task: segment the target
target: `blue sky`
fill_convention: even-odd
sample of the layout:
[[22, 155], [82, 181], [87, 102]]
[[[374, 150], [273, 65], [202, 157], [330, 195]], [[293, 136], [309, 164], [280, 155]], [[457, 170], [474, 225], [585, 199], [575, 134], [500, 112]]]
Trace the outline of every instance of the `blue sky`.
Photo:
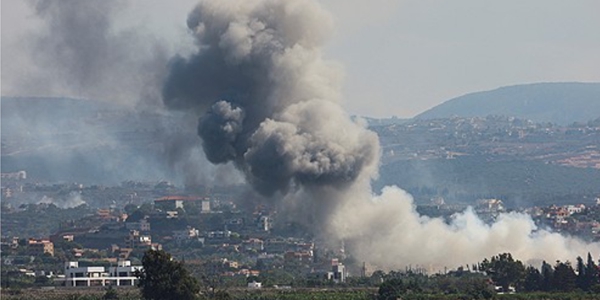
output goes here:
[[[568, 81], [600, 82], [600, 1], [594, 0], [506, 0], [500, 1], [458, 0], [454, 1], [432, 0], [393, 1], [389, 0], [356, 1], [337, 0], [321, 0], [322, 5], [334, 16], [335, 31], [325, 49], [326, 58], [341, 62], [345, 71], [344, 92], [344, 107], [352, 114], [379, 117], [410, 117], [451, 98], [471, 92], [492, 89], [502, 86], [525, 83]], [[122, 13], [123, 26], [144, 26], [159, 37], [167, 39], [174, 50], [183, 45], [186, 15], [196, 2], [191, 0], [169, 1], [149, 0], [144, 2], [132, 1]], [[2, 0], [2, 94], [20, 94], [9, 84], [30, 61], [20, 56], [21, 51], [16, 41], [24, 37], [28, 31], [36, 31], [41, 24], [22, 0]]]

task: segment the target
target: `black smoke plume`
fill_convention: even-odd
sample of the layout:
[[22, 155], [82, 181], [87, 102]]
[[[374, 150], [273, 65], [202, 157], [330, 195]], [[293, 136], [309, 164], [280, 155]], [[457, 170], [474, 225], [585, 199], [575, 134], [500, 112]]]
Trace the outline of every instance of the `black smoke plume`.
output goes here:
[[376, 163], [379, 153], [377, 135], [350, 120], [338, 104], [339, 71], [321, 59], [321, 48], [331, 26], [331, 18], [312, 1], [202, 1], [189, 15], [187, 25], [196, 38], [198, 48], [197, 53], [188, 58], [176, 57], [170, 62], [170, 71], [163, 89], [163, 98], [166, 106], [176, 109], [194, 110], [201, 114], [198, 129], [207, 158], [213, 163], [219, 164], [231, 161], [246, 175], [247, 179], [257, 190], [266, 195], [314, 186], [326, 186], [341, 187], [354, 181], [363, 171]]

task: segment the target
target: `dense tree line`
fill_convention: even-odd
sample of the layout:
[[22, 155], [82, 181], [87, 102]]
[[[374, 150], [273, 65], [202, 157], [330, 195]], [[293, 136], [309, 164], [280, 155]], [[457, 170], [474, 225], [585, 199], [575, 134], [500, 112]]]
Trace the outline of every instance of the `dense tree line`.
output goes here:
[[479, 270], [485, 272], [496, 284], [502, 286], [503, 290], [508, 290], [508, 286], [513, 286], [517, 291], [528, 292], [569, 292], [578, 291], [595, 292], [600, 291], [600, 280], [598, 266], [593, 259], [589, 252], [585, 263], [582, 257], [577, 257], [575, 269], [570, 262], [556, 261], [554, 266], [544, 261], [540, 267], [530, 266], [525, 267], [522, 262], [513, 259], [509, 253], [504, 253], [493, 257], [489, 260], [486, 259], [479, 264]]
[[408, 272], [404, 273], [391, 272], [387, 274], [380, 272], [372, 276], [379, 276], [383, 282], [379, 287], [378, 300], [396, 299], [400, 297], [409, 298], [413, 295], [453, 295], [475, 299], [489, 299], [498, 292], [539, 293], [586, 293], [590, 295], [600, 293], [600, 273], [598, 265], [588, 252], [587, 261], [580, 257], [576, 259], [577, 263], [574, 268], [570, 262], [557, 261], [552, 265], [544, 261], [539, 268], [530, 265], [526, 267], [521, 261], [514, 259], [510, 253], [503, 253], [484, 260], [466, 271], [462, 267], [447, 274], [438, 274], [430, 276]]
[[491, 299], [495, 293], [494, 288], [489, 278], [481, 273], [466, 271], [462, 268], [445, 274], [437, 274], [432, 276], [411, 272], [401, 273], [393, 271], [387, 274], [381, 273], [372, 276], [382, 276], [383, 283], [379, 286], [377, 300], [414, 299], [418, 299], [425, 295], [429, 298], [435, 296], [439, 296], [443, 298], [446, 296], [450, 299]]

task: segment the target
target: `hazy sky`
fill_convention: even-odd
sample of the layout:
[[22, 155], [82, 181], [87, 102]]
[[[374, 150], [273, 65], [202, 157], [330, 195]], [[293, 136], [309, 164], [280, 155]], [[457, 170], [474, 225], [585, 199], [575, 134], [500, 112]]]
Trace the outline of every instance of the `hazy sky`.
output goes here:
[[[327, 58], [341, 63], [345, 68], [344, 106], [353, 114], [380, 117], [396, 116], [410, 117], [453, 97], [471, 92], [492, 89], [502, 86], [522, 83], [568, 81], [600, 82], [600, 1], [594, 0], [509, 0], [497, 1], [463, 0], [450, 1], [436, 0], [389, 1], [383, 0], [359, 1], [335, 0], [320, 0], [335, 19], [336, 29], [326, 49]], [[124, 26], [142, 26], [154, 33], [157, 37], [166, 39], [174, 49], [183, 44], [186, 15], [196, 2], [191, 0], [177, 1], [150, 0], [146, 1], [131, 1], [120, 19]], [[10, 76], [29, 63], [26, 58], [20, 57], [16, 41], [31, 31], [36, 31], [41, 24], [23, 0], [2, 0], [2, 94], [19, 94], [10, 85]]]

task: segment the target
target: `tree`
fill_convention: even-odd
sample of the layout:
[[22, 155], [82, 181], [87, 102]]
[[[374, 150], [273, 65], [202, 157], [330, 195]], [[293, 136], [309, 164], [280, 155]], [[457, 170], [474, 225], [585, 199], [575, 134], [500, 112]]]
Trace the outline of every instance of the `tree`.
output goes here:
[[461, 284], [461, 288], [466, 294], [470, 296], [471, 299], [490, 299], [494, 296], [494, 291], [493, 287], [489, 284], [485, 278], [469, 277], [460, 280]]
[[142, 259], [142, 271], [138, 271], [136, 275], [140, 278], [138, 285], [141, 289], [143, 299], [195, 299], [200, 289], [198, 282], [189, 272], [184, 266], [182, 262], [175, 261], [170, 254], [162, 250], [158, 251], [150, 249], [146, 251]]
[[577, 287], [581, 289], [582, 290], [586, 290], [589, 288], [587, 280], [586, 267], [581, 257], [577, 257], [577, 263], [576, 267], [577, 273], [576, 281]]
[[119, 298], [117, 291], [114, 289], [112, 285], [109, 285], [109, 286], [106, 291], [102, 298], [102, 300], [118, 300]]
[[598, 267], [595, 263], [590, 253], [588, 253], [586, 268], [586, 290], [590, 290], [595, 286], [599, 284], [600, 284], [599, 278], [600, 276], [599, 272]]
[[144, 218], [148, 215], [150, 215], [153, 209], [152, 205], [149, 203], [144, 203], [131, 213], [126, 220], [126, 222], [137, 222]]
[[525, 268], [521, 261], [513, 259], [511, 253], [504, 253], [492, 257], [490, 261], [485, 260], [480, 264], [480, 269], [488, 274], [494, 282], [502, 287], [504, 291], [508, 291], [510, 285], [517, 285], [523, 277], [525, 273]]
[[406, 292], [407, 288], [404, 283], [402, 279], [398, 278], [393, 278], [386, 281], [381, 284], [378, 290], [378, 300], [392, 300], [397, 299]]
[[569, 262], [563, 263], [558, 260], [554, 269], [553, 284], [554, 289], [560, 291], [565, 292], [569, 292], [575, 290], [576, 286], [577, 277], [574, 271]]
[[541, 271], [542, 279], [542, 283], [541, 290], [544, 291], [551, 291], [553, 288], [553, 284], [554, 270], [552, 266], [545, 261], [543, 261], [542, 264]]
[[130, 215], [138, 209], [138, 206], [130, 203], [130, 204], [125, 205], [123, 209], [126, 214]]
[[373, 272], [370, 278], [370, 281], [372, 285], [378, 285], [382, 283], [383, 282], [386, 275], [382, 270], [377, 270]]
[[538, 291], [542, 290], [542, 287], [543, 279], [542, 275], [538, 269], [532, 266], [528, 266], [525, 272], [525, 278], [523, 283], [523, 287], [524, 291], [529, 292]]

